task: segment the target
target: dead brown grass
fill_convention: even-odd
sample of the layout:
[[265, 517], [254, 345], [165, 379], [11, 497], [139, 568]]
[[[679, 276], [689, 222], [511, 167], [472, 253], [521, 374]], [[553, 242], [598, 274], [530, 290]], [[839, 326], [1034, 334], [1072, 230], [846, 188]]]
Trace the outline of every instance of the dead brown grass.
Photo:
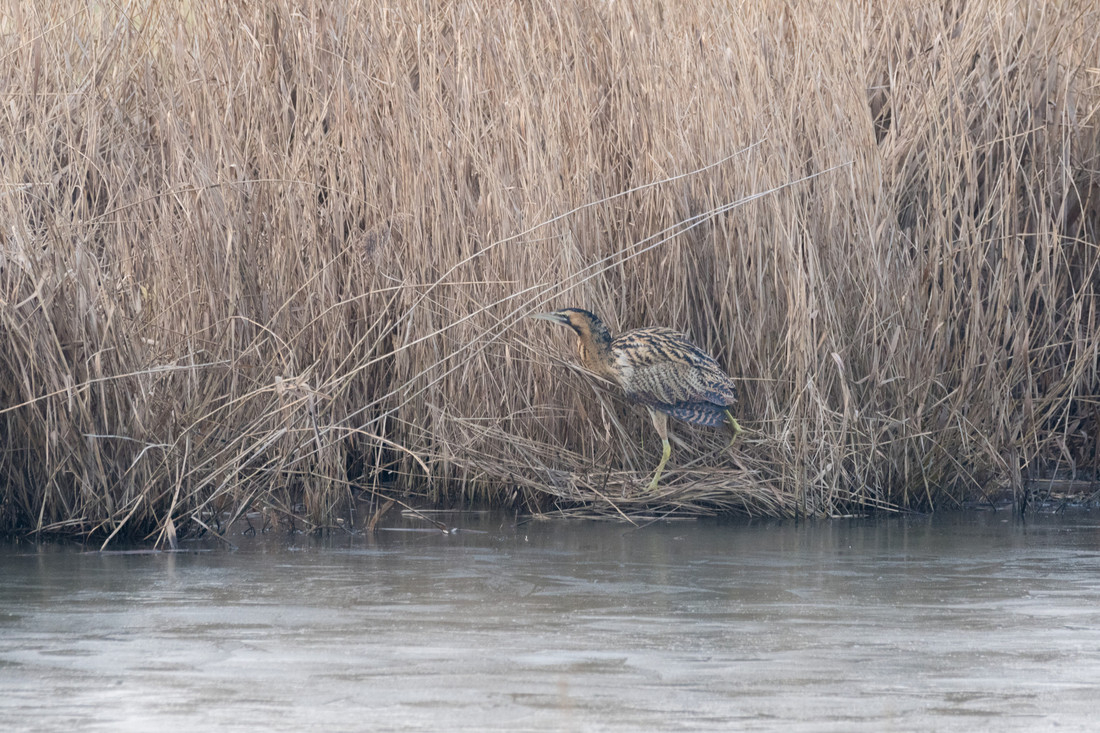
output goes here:
[[[125, 4], [40, 0], [0, 10], [0, 217], [0, 525], [43, 531], [145, 534], [164, 541], [256, 506], [326, 525], [358, 486], [425, 494], [435, 501], [480, 500], [610, 514], [728, 511], [822, 515], [865, 508], [950, 506], [966, 494], [1019, 485], [1032, 473], [1097, 469], [1098, 229], [1100, 222], [1100, 11], [1093, 2], [848, 3], [648, 4], [297, 3]], [[660, 496], [639, 495], [659, 452], [645, 415], [570, 366], [567, 340], [525, 314], [570, 304], [596, 309], [616, 329], [664, 323], [689, 332], [742, 382], [745, 442], [726, 452], [721, 435], [682, 427]]]

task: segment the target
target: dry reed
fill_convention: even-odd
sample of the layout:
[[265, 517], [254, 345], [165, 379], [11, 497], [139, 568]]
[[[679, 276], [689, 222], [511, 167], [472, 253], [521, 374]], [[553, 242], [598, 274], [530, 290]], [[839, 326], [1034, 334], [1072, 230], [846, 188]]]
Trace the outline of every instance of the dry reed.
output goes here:
[[[1100, 11], [1093, 2], [845, 3], [424, 3], [412, 2], [118, 3], [36, 0], [0, 9], [0, 212], [0, 526], [40, 531], [152, 537], [165, 542], [257, 507], [325, 526], [360, 487], [448, 502], [471, 500], [618, 516], [729, 511], [821, 515], [871, 508], [952, 506], [967, 496], [1021, 487], [1029, 476], [1097, 469], [1098, 229], [1100, 222]], [[565, 337], [524, 315], [570, 304], [598, 310], [614, 329], [661, 324], [686, 330], [741, 382], [744, 443], [727, 452], [722, 435], [681, 427], [661, 493], [640, 495], [659, 450], [645, 414], [573, 367]]]

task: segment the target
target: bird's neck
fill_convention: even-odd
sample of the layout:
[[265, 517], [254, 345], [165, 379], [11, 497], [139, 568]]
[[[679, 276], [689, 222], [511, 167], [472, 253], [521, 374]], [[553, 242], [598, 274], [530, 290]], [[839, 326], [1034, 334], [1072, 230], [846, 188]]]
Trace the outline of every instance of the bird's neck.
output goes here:
[[581, 361], [588, 370], [605, 375], [610, 375], [612, 367], [611, 338], [610, 332], [602, 322], [595, 322], [590, 327], [578, 333], [578, 354]]

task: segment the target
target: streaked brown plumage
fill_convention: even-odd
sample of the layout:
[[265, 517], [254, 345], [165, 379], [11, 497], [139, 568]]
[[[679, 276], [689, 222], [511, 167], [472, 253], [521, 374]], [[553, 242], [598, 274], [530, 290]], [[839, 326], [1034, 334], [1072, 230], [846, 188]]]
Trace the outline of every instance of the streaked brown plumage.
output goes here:
[[646, 405], [663, 444], [662, 456], [648, 490], [655, 489], [671, 451], [667, 435], [667, 415], [689, 423], [717, 427], [728, 421], [735, 437], [742, 429], [729, 409], [737, 400], [736, 386], [712, 357], [701, 350], [684, 335], [674, 330], [658, 327], [636, 329], [612, 338], [607, 328], [596, 315], [583, 309], [567, 308], [550, 313], [538, 314], [533, 317], [568, 326], [576, 333], [578, 355], [585, 368], [618, 384], [630, 399]]

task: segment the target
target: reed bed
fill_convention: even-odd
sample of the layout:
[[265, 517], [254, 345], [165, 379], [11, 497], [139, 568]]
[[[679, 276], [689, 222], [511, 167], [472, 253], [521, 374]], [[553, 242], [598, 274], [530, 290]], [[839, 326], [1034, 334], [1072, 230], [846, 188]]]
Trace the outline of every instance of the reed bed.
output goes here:
[[[1100, 174], [1100, 11], [1094, 2], [675, 3], [161, 2], [102, 3], [34, 0], [0, 9], [0, 346], [0, 526], [168, 542], [256, 509], [328, 527], [362, 491], [414, 503], [488, 502], [527, 510], [626, 517], [742, 511], [781, 516], [953, 507], [965, 499], [1021, 490], [1034, 475], [1093, 476], [1097, 466]], [[641, 493], [660, 451], [645, 413], [574, 367], [567, 335], [525, 315], [570, 304], [598, 311], [614, 330], [659, 324], [685, 330], [741, 383], [744, 439], [730, 450], [720, 434], [676, 425], [667, 479], [654, 496]]]

